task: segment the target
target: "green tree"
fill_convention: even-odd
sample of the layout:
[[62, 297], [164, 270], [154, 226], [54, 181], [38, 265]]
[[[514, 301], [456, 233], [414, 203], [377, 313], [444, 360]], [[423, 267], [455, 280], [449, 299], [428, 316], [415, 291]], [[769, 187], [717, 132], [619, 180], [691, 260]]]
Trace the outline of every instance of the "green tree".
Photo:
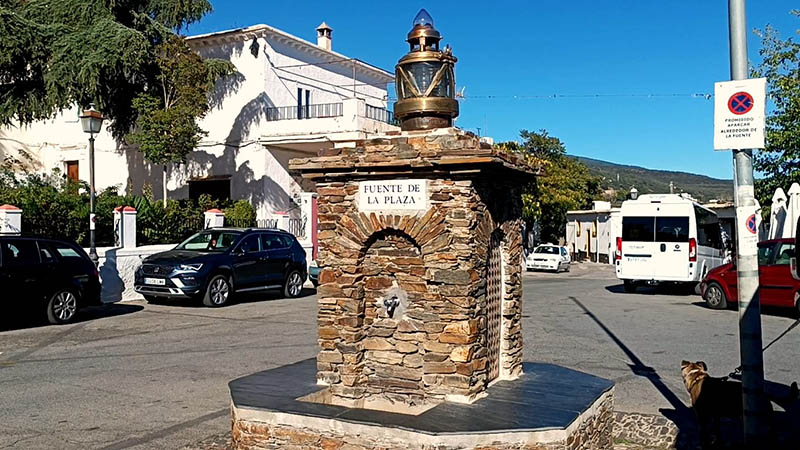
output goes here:
[[0, 124], [7, 125], [14, 121], [26, 123], [49, 118], [61, 110], [94, 102], [110, 120], [110, 127], [116, 137], [122, 137], [132, 129], [137, 117], [133, 99], [157, 84], [160, 70], [156, 62], [157, 48], [178, 30], [198, 20], [211, 10], [210, 0], [130, 0], [120, 1], [98, 0], [0, 0]]
[[535, 221], [539, 223], [541, 240], [551, 242], [555, 242], [564, 237], [567, 211], [590, 206], [591, 201], [600, 194], [600, 180], [589, 173], [588, 167], [576, 159], [565, 154], [566, 150], [560, 139], [549, 135], [545, 129], [535, 132], [521, 130], [522, 143], [510, 142], [499, 143], [497, 147], [505, 150], [522, 154], [531, 162], [543, 167], [544, 175], [538, 178], [523, 189], [523, 217], [529, 225]]
[[205, 60], [187, 46], [185, 40], [178, 36], [172, 36], [157, 47], [156, 64], [159, 70], [155, 85], [135, 98], [133, 104], [138, 117], [135, 130], [127, 136], [129, 141], [138, 145], [147, 160], [154, 164], [162, 164], [163, 203], [166, 208], [167, 196], [167, 169], [169, 163], [185, 162], [187, 157], [207, 133], [198, 126], [197, 120], [205, 115], [209, 108], [209, 96], [217, 79], [233, 72], [233, 67], [230, 63], [213, 59]]
[[[757, 195], [762, 205], [770, 205], [772, 195], [777, 187], [786, 188], [794, 182], [800, 182], [800, 44], [791, 38], [783, 40], [774, 28], [768, 26], [763, 30], [757, 32], [763, 41], [760, 51], [762, 62], [754, 71], [754, 77], [767, 77], [769, 99], [773, 102], [773, 107], [767, 119], [766, 136], [766, 149], [756, 153], [754, 167], [764, 176], [756, 181]], [[792, 14], [800, 18], [800, 10], [794, 10]]]

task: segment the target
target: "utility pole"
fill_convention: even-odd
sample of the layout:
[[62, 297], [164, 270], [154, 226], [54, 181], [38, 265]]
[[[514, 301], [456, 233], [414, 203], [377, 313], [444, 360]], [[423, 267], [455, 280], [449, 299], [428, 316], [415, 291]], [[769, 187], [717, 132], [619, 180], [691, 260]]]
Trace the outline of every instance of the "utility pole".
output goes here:
[[[753, 153], [751, 149], [733, 149], [737, 242], [738, 307], [739, 319], [740, 351], [743, 389], [743, 417], [745, 445], [749, 448], [762, 448], [768, 433], [768, 411], [765, 407], [763, 358], [762, 349], [762, 334], [760, 317], [759, 272], [757, 253], [757, 243], [751, 239], [744, 239], [746, 219], [757, 212], [754, 191], [754, 181], [752, 161]], [[746, 32], [745, 0], [729, 0], [729, 24], [730, 70], [732, 80], [748, 79], [748, 66]]]

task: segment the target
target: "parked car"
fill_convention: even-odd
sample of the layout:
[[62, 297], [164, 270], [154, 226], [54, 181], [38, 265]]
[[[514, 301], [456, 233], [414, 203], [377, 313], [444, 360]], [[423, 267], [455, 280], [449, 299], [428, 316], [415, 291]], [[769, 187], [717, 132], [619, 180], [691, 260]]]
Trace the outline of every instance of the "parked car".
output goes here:
[[213, 228], [196, 233], [172, 250], [146, 257], [135, 273], [135, 290], [151, 302], [164, 298], [200, 298], [206, 306], [217, 307], [227, 304], [234, 293], [251, 292], [280, 288], [286, 297], [299, 297], [306, 277], [306, 261], [305, 252], [292, 234], [281, 230], [269, 229]]
[[[800, 282], [793, 277], [790, 268], [790, 261], [795, 253], [795, 244], [794, 239], [776, 239], [762, 242], [758, 244], [758, 251], [760, 294], [760, 301], [762, 305], [783, 307], [792, 307], [800, 309], [798, 302], [798, 292], [800, 292]], [[715, 309], [723, 309], [738, 301], [738, 283], [736, 267], [734, 263], [729, 263], [710, 271], [700, 286], [701, 294], [709, 307]]]
[[35, 237], [7, 236], [0, 236], [0, 285], [3, 291], [4, 307], [40, 314], [53, 324], [63, 324], [72, 321], [80, 309], [86, 306], [102, 304], [100, 296], [101, 288], [97, 269], [83, 249], [73, 242], [69, 241]]
[[557, 272], [570, 270], [571, 258], [566, 248], [562, 246], [558, 246], [551, 244], [544, 244], [536, 247], [533, 252], [529, 253], [525, 262], [527, 270], [549, 270]]
[[309, 266], [309, 279], [316, 288], [319, 284], [319, 274], [321, 270], [316, 261], [312, 261]]
[[623, 281], [625, 292], [635, 292], [637, 286], [644, 283], [653, 284], [669, 283], [694, 288], [709, 271], [723, 264], [724, 248], [719, 220], [716, 214], [684, 194], [649, 194], [623, 202], [621, 209], [622, 223], [622, 236], [617, 237], [615, 259], [617, 277]]

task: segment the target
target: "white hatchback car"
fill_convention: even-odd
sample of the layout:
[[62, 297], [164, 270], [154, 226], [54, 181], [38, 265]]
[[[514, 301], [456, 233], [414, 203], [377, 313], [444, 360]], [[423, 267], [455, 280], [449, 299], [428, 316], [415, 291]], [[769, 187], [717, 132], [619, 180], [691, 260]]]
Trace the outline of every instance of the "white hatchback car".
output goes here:
[[548, 270], [557, 272], [570, 270], [571, 258], [565, 247], [550, 244], [538, 245], [533, 252], [528, 254], [525, 264], [528, 270]]

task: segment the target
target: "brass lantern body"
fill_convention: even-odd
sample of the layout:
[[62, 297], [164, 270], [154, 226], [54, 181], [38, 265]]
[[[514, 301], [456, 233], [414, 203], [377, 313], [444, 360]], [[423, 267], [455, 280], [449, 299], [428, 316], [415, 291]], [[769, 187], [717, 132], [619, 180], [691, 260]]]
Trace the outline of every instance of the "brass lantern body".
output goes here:
[[410, 45], [410, 51], [398, 61], [396, 68], [396, 84], [397, 100], [394, 106], [394, 115], [401, 123], [402, 130], [422, 130], [452, 126], [453, 118], [458, 117], [459, 107], [455, 95], [455, 85], [454, 66], [457, 60], [448, 47], [443, 51], [438, 48], [441, 36], [435, 28], [427, 12], [423, 8], [417, 16], [414, 26], [407, 36], [407, 41]]

